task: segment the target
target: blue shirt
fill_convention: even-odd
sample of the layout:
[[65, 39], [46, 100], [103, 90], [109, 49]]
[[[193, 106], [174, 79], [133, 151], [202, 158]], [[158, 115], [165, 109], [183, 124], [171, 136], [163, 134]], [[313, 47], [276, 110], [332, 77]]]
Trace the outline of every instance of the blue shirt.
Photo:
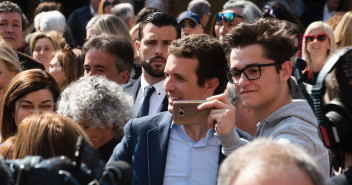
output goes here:
[[183, 126], [179, 125], [172, 124], [167, 154], [164, 178], [163, 185], [178, 185], [182, 184], [187, 185], [216, 185], [218, 165], [220, 146], [216, 137], [214, 136], [215, 130], [213, 129], [208, 130], [206, 136], [196, 143], [186, 133]]

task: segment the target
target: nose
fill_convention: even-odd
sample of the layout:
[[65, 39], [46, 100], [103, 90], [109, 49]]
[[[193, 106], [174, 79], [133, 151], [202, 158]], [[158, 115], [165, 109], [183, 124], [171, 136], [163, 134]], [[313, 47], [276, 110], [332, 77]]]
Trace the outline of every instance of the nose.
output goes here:
[[162, 43], [158, 43], [155, 50], [155, 54], [157, 55], [161, 55], [164, 53], [164, 49], [166, 48], [164, 48]]
[[13, 26], [12, 25], [8, 25], [7, 28], [7, 32], [13, 32]]
[[241, 74], [241, 75], [240, 79], [239, 79], [237, 84], [241, 86], [243, 86], [249, 83], [249, 81], [245, 75], [243, 71]]
[[172, 81], [171, 77], [167, 77], [164, 83], [164, 88], [166, 92], [170, 92], [170, 91], [174, 90], [174, 85]]
[[220, 25], [219, 32], [220, 36], [224, 36], [227, 32], [224, 24], [223, 23]]
[[90, 69], [87, 73], [86, 71], [86, 76], [92, 76], [96, 75], [96, 71], [92, 69]]

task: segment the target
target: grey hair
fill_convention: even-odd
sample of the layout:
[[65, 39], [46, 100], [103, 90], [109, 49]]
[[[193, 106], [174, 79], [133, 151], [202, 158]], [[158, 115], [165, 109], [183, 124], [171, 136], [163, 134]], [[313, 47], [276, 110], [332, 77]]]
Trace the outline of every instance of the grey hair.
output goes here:
[[206, 0], [193, 0], [188, 4], [187, 11], [191, 11], [199, 15], [200, 18], [203, 14], [209, 14], [211, 4], [210, 6], [210, 3]]
[[125, 22], [127, 22], [132, 16], [133, 18], [134, 11], [133, 6], [129, 3], [122, 3], [115, 5], [111, 10], [112, 14], [119, 17], [121, 19]]
[[223, 7], [223, 11], [226, 10], [232, 9], [236, 9], [240, 8], [243, 9], [242, 17], [244, 22], [248, 22], [251, 23], [256, 22], [256, 20], [263, 17], [262, 14], [261, 10], [253, 3], [249, 1], [243, 0], [229, 0], [229, 1], [225, 3]]
[[242, 147], [236, 150], [227, 157], [220, 166], [218, 179], [217, 184], [220, 185], [230, 185], [233, 178], [248, 166], [254, 163], [260, 175], [265, 176], [275, 175], [278, 171], [284, 171], [293, 167], [295, 167], [300, 170], [304, 173], [308, 175], [314, 185], [324, 185], [324, 178], [321, 170], [318, 166], [317, 162], [306, 152], [298, 147], [290, 144], [286, 145], [280, 144], [272, 140], [261, 138], [262, 139], [257, 139]]
[[54, 11], [43, 12], [43, 13], [40, 17], [39, 24], [40, 30], [44, 31], [45, 32], [54, 31], [52, 30], [60, 32], [62, 34], [64, 33], [66, 25], [66, 20], [64, 15], [60, 12], [56, 10], [52, 10]]
[[57, 104], [57, 113], [61, 115], [72, 119], [79, 124], [86, 122], [90, 123], [92, 128], [106, 128], [112, 126], [117, 137], [123, 135], [123, 128], [132, 115], [133, 101], [132, 97], [124, 92], [122, 88], [116, 83], [108, 80], [102, 76], [85, 76], [72, 83], [63, 91]]

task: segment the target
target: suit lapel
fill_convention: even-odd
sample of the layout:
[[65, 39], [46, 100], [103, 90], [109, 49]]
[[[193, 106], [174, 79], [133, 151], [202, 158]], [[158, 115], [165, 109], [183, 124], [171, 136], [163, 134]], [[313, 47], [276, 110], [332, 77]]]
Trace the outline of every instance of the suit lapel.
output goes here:
[[170, 131], [170, 127], [172, 122], [172, 114], [168, 112], [163, 116], [158, 118], [154, 120], [154, 123], [149, 124], [154, 124], [158, 127], [149, 131], [148, 132], [147, 140], [148, 148], [147, 154], [148, 156], [148, 166], [149, 180], [149, 184], [155, 185], [162, 184], [164, 175], [166, 160], [168, 145]]

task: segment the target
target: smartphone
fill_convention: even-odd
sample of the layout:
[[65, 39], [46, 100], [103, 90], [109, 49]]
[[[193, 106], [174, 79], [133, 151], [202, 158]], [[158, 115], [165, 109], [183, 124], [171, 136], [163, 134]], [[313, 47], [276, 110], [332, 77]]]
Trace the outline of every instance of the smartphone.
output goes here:
[[173, 105], [173, 115], [174, 123], [180, 125], [192, 125], [207, 124], [208, 117], [210, 113], [211, 109], [198, 110], [197, 107], [201, 104], [207, 101], [203, 100], [186, 100], [184, 101], [175, 101]]

